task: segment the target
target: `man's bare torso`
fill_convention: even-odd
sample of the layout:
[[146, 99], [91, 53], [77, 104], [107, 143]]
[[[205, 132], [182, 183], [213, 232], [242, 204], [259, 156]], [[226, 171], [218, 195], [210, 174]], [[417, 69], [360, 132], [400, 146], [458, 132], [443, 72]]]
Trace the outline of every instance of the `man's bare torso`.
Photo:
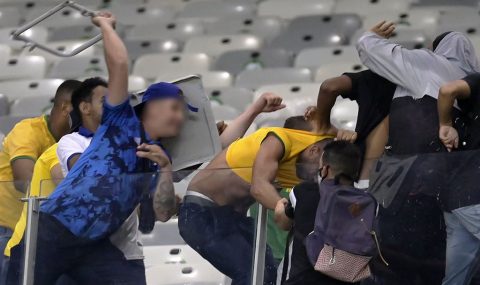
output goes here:
[[[237, 211], [246, 213], [249, 207], [254, 201], [250, 194], [250, 184], [245, 181], [232, 171], [228, 165], [226, 159], [226, 155], [227, 149], [225, 149], [213, 159], [207, 167], [199, 172], [192, 180], [189, 185], [188, 190], [200, 193], [208, 197], [220, 206], [229, 205], [233, 205], [237, 210]], [[250, 167], [249, 169], [242, 169], [242, 171], [253, 171]]]

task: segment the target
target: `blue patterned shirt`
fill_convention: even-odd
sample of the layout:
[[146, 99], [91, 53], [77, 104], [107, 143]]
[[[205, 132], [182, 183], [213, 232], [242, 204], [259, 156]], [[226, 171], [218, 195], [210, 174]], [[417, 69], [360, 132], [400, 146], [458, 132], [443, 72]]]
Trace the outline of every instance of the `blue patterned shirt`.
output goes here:
[[[106, 237], [118, 229], [133, 211], [141, 199], [143, 193], [147, 192], [153, 185], [152, 175], [144, 173], [142, 165], [144, 161], [136, 156], [136, 151], [141, 139], [141, 125], [128, 101], [116, 106], [110, 106], [106, 101], [104, 104], [102, 122], [88, 147], [65, 178], [58, 186], [54, 192], [41, 206], [41, 212], [46, 213], [54, 217], [78, 237], [94, 240]], [[157, 168], [149, 162], [147, 171], [156, 172]]]

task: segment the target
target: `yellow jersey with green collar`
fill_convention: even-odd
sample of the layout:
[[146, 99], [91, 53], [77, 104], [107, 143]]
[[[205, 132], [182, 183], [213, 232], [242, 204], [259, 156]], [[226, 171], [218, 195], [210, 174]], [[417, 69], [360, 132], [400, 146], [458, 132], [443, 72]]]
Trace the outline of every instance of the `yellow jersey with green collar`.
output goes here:
[[252, 183], [252, 168], [258, 152], [262, 143], [268, 135], [274, 135], [284, 144], [284, 155], [280, 161], [276, 179], [282, 188], [291, 188], [301, 182], [296, 173], [296, 162], [298, 157], [306, 148], [315, 143], [327, 139], [334, 137], [330, 135], [320, 135], [305, 131], [274, 127], [269, 128], [262, 128], [250, 135], [236, 141], [229, 146], [226, 155], [226, 160], [229, 168], [246, 182]]
[[25, 119], [16, 124], [9, 134], [3, 139], [3, 147], [0, 153], [0, 226], [7, 227], [13, 230], [19, 218], [22, 211], [23, 204], [19, 199], [25, 195], [15, 189], [13, 182], [13, 174], [11, 166], [12, 162], [18, 159], [30, 159], [35, 162], [42, 153], [56, 142], [49, 129], [47, 116], [42, 115], [34, 118]]
[[[53, 181], [51, 172], [54, 167], [60, 163], [57, 154], [57, 144], [54, 144], [43, 153], [38, 159], [35, 164], [34, 170], [30, 186], [30, 196], [43, 197], [49, 196], [54, 190], [58, 181]], [[27, 205], [25, 204], [22, 212], [13, 232], [12, 236], [8, 242], [4, 254], [9, 257], [11, 248], [19, 244], [25, 232], [27, 219]]]

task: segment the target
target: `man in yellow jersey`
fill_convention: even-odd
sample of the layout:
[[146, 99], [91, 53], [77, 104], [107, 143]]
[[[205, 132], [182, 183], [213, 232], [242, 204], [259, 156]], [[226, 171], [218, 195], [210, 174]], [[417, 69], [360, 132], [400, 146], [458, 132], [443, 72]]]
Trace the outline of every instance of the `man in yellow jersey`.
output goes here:
[[72, 109], [70, 101], [72, 92], [79, 86], [80, 82], [75, 80], [67, 80], [60, 85], [56, 92], [53, 107], [49, 115], [44, 115], [34, 118], [25, 119], [18, 123], [3, 140], [3, 148], [0, 152], [0, 254], [0, 272], [2, 272], [2, 268], [4, 261], [3, 255], [4, 249], [20, 216], [23, 206], [20, 198], [25, 195], [24, 193], [31, 179], [35, 162], [42, 153], [57, 141], [70, 130], [70, 119], [69, 114]]
[[[193, 178], [179, 212], [179, 232], [187, 243], [219, 270], [234, 280], [232, 285], [246, 285], [250, 284], [254, 234], [253, 220], [246, 216], [247, 209], [256, 200], [268, 209], [274, 209], [281, 197], [277, 191], [279, 187], [290, 188], [304, 180], [311, 180], [317, 176], [319, 161], [324, 146], [333, 136], [315, 134], [311, 132], [284, 128], [262, 128], [252, 134], [233, 143], [229, 147], [214, 158], [207, 168], [201, 171]], [[276, 284], [276, 269], [271, 252], [267, 251], [264, 284]]]

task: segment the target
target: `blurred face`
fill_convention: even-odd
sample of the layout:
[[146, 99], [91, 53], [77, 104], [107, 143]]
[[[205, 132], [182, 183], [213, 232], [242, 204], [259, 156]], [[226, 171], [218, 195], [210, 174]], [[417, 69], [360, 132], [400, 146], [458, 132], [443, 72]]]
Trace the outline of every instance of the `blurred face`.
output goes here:
[[320, 160], [322, 152], [323, 154], [323, 149], [316, 144], [314, 144], [305, 149], [299, 156], [296, 163], [296, 170], [298, 178], [307, 181], [312, 181], [316, 180], [319, 168]]
[[162, 99], [152, 101], [146, 104], [143, 113], [143, 123], [147, 131], [151, 137], [157, 139], [174, 137], [178, 135], [185, 120], [185, 102], [175, 99]]

